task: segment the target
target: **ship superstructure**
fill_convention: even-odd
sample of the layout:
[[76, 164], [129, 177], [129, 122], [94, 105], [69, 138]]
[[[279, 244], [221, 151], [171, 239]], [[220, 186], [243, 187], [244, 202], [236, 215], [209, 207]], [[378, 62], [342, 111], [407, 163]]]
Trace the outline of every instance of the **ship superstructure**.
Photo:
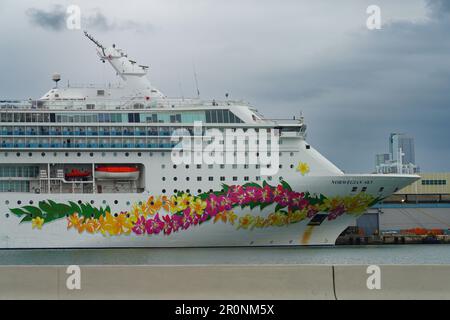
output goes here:
[[[370, 206], [417, 179], [414, 175], [346, 175], [306, 142], [306, 126], [301, 116], [290, 120], [266, 119], [252, 106], [242, 101], [226, 101], [168, 98], [151, 84], [147, 77], [148, 67], [129, 59], [126, 53], [114, 45], [106, 48], [86, 32], [87, 37], [95, 43], [100, 60], [110, 64], [123, 82], [120, 86], [92, 87], [58, 86], [59, 75], [54, 77], [56, 85], [39, 99], [26, 101], [0, 101], [0, 248], [53, 247], [214, 246], [239, 245], [294, 245], [333, 244], [339, 234]], [[263, 175], [261, 168], [265, 163], [204, 163], [174, 164], [172, 153], [181, 148], [180, 140], [192, 140], [192, 151], [195, 143], [201, 143], [203, 153], [211, 142], [208, 129], [245, 134], [250, 131], [265, 131], [278, 139], [276, 173]], [[224, 144], [223, 153], [234, 158], [240, 153], [245, 156], [261, 144], [270, 146], [271, 140], [246, 143], [243, 149], [235, 148], [236, 143]], [[202, 124], [200, 132], [196, 131], [198, 123]]]

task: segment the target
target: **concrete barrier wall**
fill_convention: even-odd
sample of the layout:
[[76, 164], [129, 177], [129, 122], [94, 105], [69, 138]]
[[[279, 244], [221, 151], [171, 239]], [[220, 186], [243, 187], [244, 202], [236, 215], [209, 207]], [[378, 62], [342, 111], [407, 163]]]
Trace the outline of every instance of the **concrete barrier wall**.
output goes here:
[[7, 299], [107, 299], [250, 299], [334, 299], [333, 289], [332, 266], [315, 266], [269, 265], [257, 266], [247, 265], [241, 266], [237, 265], [215, 266], [81, 266], [81, 290], [68, 290], [65, 282], [70, 275], [66, 274], [67, 267], [0, 267], [0, 299]]
[[367, 274], [367, 266], [334, 266], [336, 295], [338, 299], [450, 299], [450, 265], [424, 265], [420, 266], [404, 265], [388, 265], [386, 266], [380, 266], [380, 289], [368, 289], [367, 283], [368, 277], [372, 274]]
[[367, 266], [283, 265], [264, 265], [172, 266], [81, 266], [81, 289], [69, 290], [66, 284], [68, 277], [66, 266], [0, 266], [0, 299], [450, 299], [450, 266], [380, 266], [381, 289], [368, 289], [367, 284], [368, 277]]

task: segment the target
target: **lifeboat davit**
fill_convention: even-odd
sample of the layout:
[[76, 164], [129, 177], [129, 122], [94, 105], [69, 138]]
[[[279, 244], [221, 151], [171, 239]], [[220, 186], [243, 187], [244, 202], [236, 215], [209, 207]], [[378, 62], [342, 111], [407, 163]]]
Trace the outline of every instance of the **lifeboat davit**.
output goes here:
[[106, 179], [127, 180], [137, 180], [139, 177], [139, 169], [135, 167], [127, 166], [104, 166], [95, 168], [95, 177], [98, 179]]
[[66, 179], [71, 179], [86, 178], [90, 176], [91, 174], [91, 172], [89, 171], [83, 171], [76, 169], [72, 169], [72, 170], [66, 173], [65, 176]]

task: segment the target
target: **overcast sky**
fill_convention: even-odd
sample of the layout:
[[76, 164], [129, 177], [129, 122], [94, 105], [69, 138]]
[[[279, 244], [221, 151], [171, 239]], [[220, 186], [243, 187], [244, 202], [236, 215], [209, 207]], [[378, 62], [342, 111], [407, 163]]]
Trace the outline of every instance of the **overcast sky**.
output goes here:
[[[195, 65], [202, 98], [222, 98], [227, 91], [234, 98], [249, 101], [268, 117], [290, 118], [302, 111], [308, 125], [308, 141], [345, 172], [369, 172], [374, 170], [374, 154], [388, 151], [388, 136], [390, 132], [403, 132], [414, 136], [416, 141], [416, 160], [423, 171], [450, 171], [450, 1], [444, 0], [316, 0], [312, 1], [242, 0], [177, 0], [141, 1], [133, 0], [85, 1], [31, 1], [1, 0], [0, 5], [0, 98], [38, 98], [52, 86], [51, 75], [55, 72], [61, 73], [63, 83], [102, 83], [119, 81], [108, 64], [100, 64], [92, 44], [84, 38], [81, 30], [67, 30], [64, 14], [68, 5], [80, 5], [82, 16], [82, 30], [86, 29], [105, 45], [115, 43], [141, 64], [150, 65], [150, 78], [153, 84], [169, 96], [195, 96], [193, 70]], [[382, 30], [368, 30], [366, 26], [366, 9], [371, 3], [381, 7]]]

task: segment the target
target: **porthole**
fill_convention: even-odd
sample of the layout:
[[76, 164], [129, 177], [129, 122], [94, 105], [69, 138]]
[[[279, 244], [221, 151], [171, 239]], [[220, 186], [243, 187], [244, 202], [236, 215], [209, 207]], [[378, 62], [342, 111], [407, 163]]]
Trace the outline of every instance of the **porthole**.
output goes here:
[[203, 192], [201, 191], [203, 190], [199, 189], [197, 191], [199, 194]]
[[80, 151], [79, 153], [78, 151], [77, 156], [80, 157], [81, 155]]
[[188, 169], [189, 169], [189, 165], [186, 165], [185, 168]]
[[128, 157], [129, 155], [128, 151], [127, 153], [126, 151], [125, 156]]
[[294, 154], [292, 151], [290, 154], [291, 157], [295, 155]]
[[6, 200], [5, 203], [7, 205], [9, 205], [10, 201], [9, 203], [9, 200]]
[[209, 192], [212, 193], [213, 191], [213, 189], [209, 189]]
[[113, 155], [115, 157], [117, 157], [117, 152], [114, 152]]
[[174, 177], [173, 180], [176, 181], [177, 181], [177, 177]]
[[69, 153], [67, 151], [65, 154], [66, 157], [69, 157]]
[[21, 205], [22, 201], [21, 203], [21, 200], [18, 200], [17, 203], [19, 205]]
[[166, 181], [166, 178], [164, 177], [162, 177], [162, 181]]
[[189, 181], [190, 179], [190, 177], [186, 177], [186, 181]]
[[290, 166], [291, 169], [295, 167], [294, 166], [292, 163]]
[[107, 203], [106, 200], [103, 200], [102, 203], [105, 204]]
[[190, 189], [186, 189], [186, 193], [189, 194], [190, 194]]
[[166, 193], [166, 189], [162, 189], [162, 193], [165, 194]]
[[178, 191], [179, 190], [175, 189], [172, 191], [176, 194]]
[[29, 157], [32, 157], [32, 153], [30, 151], [28, 154]]
[[92, 200], [90, 202], [91, 204], [95, 204], [93, 203], [96, 201]]
[[118, 200], [114, 200], [114, 204], [118, 205], [116, 204], [118, 204]]
[[90, 157], [93, 157], [94, 155], [95, 154], [91, 152], [90, 155]]
[[139, 156], [137, 157], [139, 157], [143, 156], [142, 155], [141, 151], [140, 153], [139, 151], [137, 155]]
[[10, 214], [9, 216], [9, 213], [6, 213], [5, 216], [7, 218], [9, 218]]
[[103, 157], [107, 156], [106, 155], [105, 151], [104, 153], [103, 151], [101, 155], [103, 156], [101, 157]]
[[20, 157], [20, 153], [19, 152], [15, 154], [17, 155], [15, 156]]
[[33, 204], [33, 200], [30, 200], [29, 203], [31, 206]]
[[41, 155], [43, 157], [45, 157], [46, 153], [45, 155], [45, 152], [42, 152]]
[[176, 169], [177, 167], [177, 165], [173, 165], [173, 169]]
[[57, 157], [57, 153], [55, 151], [53, 154], [54, 157]]
[[151, 153], [150, 151], [149, 156], [152, 157], [153, 155], [152, 151]]
[[82, 204], [82, 201], [80, 200], [78, 200], [78, 204]]

